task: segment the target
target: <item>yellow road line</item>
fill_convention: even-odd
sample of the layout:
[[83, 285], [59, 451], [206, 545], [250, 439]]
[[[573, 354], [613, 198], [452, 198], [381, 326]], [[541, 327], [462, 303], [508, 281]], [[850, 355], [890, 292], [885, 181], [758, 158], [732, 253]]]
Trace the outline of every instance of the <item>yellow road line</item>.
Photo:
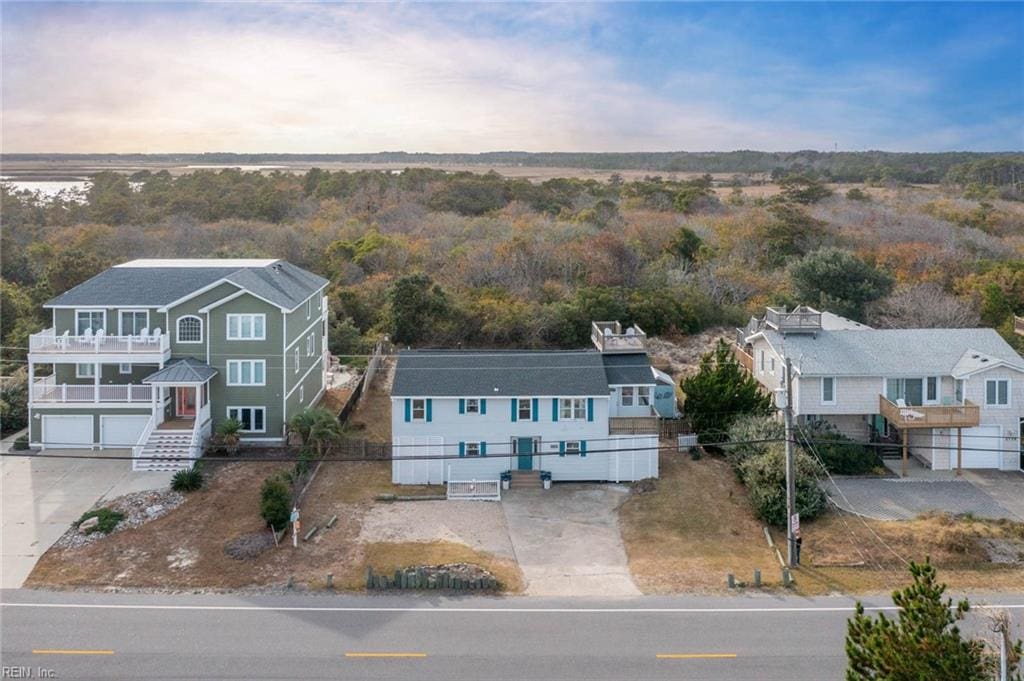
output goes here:
[[729, 659], [736, 658], [738, 654], [726, 653], [708, 653], [704, 654], [696, 653], [692, 653], [688, 654], [657, 654], [656, 659]]
[[31, 653], [41, 655], [47, 654], [50, 655], [114, 655], [114, 650], [86, 650], [64, 649], [33, 649]]
[[360, 653], [353, 653], [345, 653], [345, 657], [350, 658], [427, 658], [427, 653], [376, 653], [372, 652]]

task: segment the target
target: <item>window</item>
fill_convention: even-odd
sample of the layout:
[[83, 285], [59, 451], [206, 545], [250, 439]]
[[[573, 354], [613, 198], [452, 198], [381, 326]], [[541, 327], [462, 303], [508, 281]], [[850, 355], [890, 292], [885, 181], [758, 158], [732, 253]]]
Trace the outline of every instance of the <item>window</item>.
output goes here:
[[835, 385], [836, 379], [833, 377], [823, 377], [821, 380], [821, 400], [822, 404], [836, 404], [836, 394]]
[[775, 358], [773, 355], [770, 359], [770, 372], [773, 376], [775, 372]]
[[242, 425], [241, 431], [249, 433], [261, 433], [265, 432], [265, 407], [227, 407], [227, 414], [228, 418], [238, 420]]
[[759, 369], [761, 373], [764, 373], [766, 364], [765, 351], [760, 349], [759, 354]]
[[651, 403], [650, 398], [650, 388], [647, 386], [637, 386], [637, 402], [638, 406], [650, 406]]
[[105, 328], [105, 322], [106, 314], [104, 310], [76, 310], [76, 327], [75, 334], [81, 336], [88, 330], [97, 331]]
[[148, 328], [148, 312], [145, 310], [129, 310], [120, 312], [120, 335], [125, 336], [137, 336], [141, 334], [143, 330]]
[[314, 340], [314, 334], [310, 333], [307, 338], [307, 356], [313, 356]]
[[309, 298], [306, 303], [306, 310], [307, 320], [311, 318], [312, 304], [312, 298]]
[[426, 399], [413, 399], [411, 403], [411, 420], [425, 421], [426, 417]]
[[565, 444], [565, 453], [568, 455], [579, 455], [581, 450], [579, 441], [566, 441]]
[[523, 421], [527, 421], [532, 420], [532, 400], [528, 398], [526, 399], [518, 399], [518, 420]]
[[480, 413], [479, 399], [465, 399], [465, 413]]
[[939, 403], [939, 377], [928, 377], [926, 381], [925, 403]]
[[300, 384], [299, 391], [299, 395], [298, 400], [299, 398], [300, 405], [304, 403], [304, 386]]
[[265, 360], [227, 360], [228, 377], [227, 384], [230, 386], [260, 386], [265, 385]]
[[584, 399], [580, 398], [565, 398], [560, 400], [560, 409], [559, 416], [561, 420], [585, 420], [586, 416], [586, 404]]
[[265, 314], [227, 314], [227, 340], [265, 340]]
[[294, 369], [295, 373], [298, 373], [300, 369], [300, 353], [299, 348], [296, 347], [294, 351]]
[[620, 399], [620, 405], [626, 407], [632, 407], [634, 404], [634, 388], [631, 386], [626, 386], [621, 388]]
[[177, 319], [177, 343], [200, 343], [203, 341], [202, 320], [196, 316], [184, 316]]
[[206, 406], [209, 401], [209, 383], [203, 383], [201, 390], [201, 406]]
[[965, 387], [964, 379], [956, 379], [954, 385], [954, 399], [957, 404], [962, 404], [964, 400], [964, 385]]
[[127, 375], [132, 373], [132, 364], [123, 364], [123, 363], [119, 365], [119, 373], [123, 375]]
[[480, 442], [465, 442], [465, 456], [470, 457], [476, 457], [480, 456]]
[[1009, 406], [1010, 402], [1010, 383], [1009, 379], [990, 379], [986, 381], [986, 391], [985, 402], [986, 406]]
[[95, 364], [76, 364], [76, 378], [95, 378]]

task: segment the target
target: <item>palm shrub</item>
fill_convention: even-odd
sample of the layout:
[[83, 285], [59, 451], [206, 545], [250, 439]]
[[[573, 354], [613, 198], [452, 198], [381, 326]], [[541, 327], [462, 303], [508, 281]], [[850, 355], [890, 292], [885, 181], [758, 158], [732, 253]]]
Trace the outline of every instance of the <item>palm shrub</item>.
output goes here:
[[281, 476], [273, 476], [264, 480], [261, 490], [261, 496], [260, 509], [261, 515], [274, 530], [280, 530], [286, 527], [290, 519], [292, 494], [286, 481]]
[[769, 448], [785, 439], [784, 425], [770, 417], [759, 415], [741, 415], [729, 426], [727, 438], [729, 443], [725, 448], [725, 457], [742, 481], [742, 464], [750, 458], [762, 455], [768, 452]]
[[[775, 443], [766, 453], [746, 459], [741, 465], [741, 476], [747, 487], [748, 495], [756, 515], [768, 524], [779, 527], [785, 526], [787, 518], [786, 498], [785, 447]], [[818, 485], [817, 476], [820, 468], [816, 462], [804, 452], [797, 450], [794, 458], [796, 477], [796, 493], [795, 506], [802, 520], [811, 520], [823, 512], [826, 505], [825, 494]]]
[[215, 452], [221, 454], [232, 455], [237, 453], [240, 442], [240, 436], [243, 425], [239, 420], [233, 418], [229, 418], [219, 423], [211, 440], [211, 449]]
[[178, 492], [190, 492], [199, 490], [204, 485], [204, 478], [199, 467], [194, 465], [190, 468], [176, 471], [172, 477], [171, 482], [171, 489]]
[[341, 435], [341, 427], [335, 415], [325, 408], [317, 407], [305, 409], [291, 418], [288, 424], [289, 430], [298, 434], [304, 447], [310, 448], [316, 452], [317, 457], [321, 457]]
[[722, 442], [727, 435], [729, 426], [742, 414], [753, 414], [765, 416], [771, 413], [772, 406], [771, 397], [761, 391], [760, 384], [740, 367], [727, 343], [721, 339], [714, 350], [702, 356], [698, 372], [682, 381], [681, 387], [686, 396], [683, 408], [683, 413], [702, 443], [711, 444]]

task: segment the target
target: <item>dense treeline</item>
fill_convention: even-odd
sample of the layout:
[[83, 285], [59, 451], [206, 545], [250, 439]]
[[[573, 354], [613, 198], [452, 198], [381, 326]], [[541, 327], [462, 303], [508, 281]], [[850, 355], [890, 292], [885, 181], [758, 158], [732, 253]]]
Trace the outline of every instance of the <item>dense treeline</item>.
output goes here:
[[886, 182], [937, 183], [943, 181], [952, 166], [1014, 157], [1019, 165], [1022, 158], [1020, 153], [943, 152], [933, 153], [912, 153], [873, 151], [853, 152], [824, 152], [809, 150], [789, 152], [771, 152], [740, 150], [727, 152], [632, 152], [610, 153], [560, 152], [531, 153], [511, 151], [470, 154], [451, 154], [391, 152], [356, 154], [242, 154], [226, 153], [180, 154], [0, 154], [0, 162], [19, 161], [59, 161], [139, 163], [203, 164], [345, 163], [380, 163], [446, 165], [497, 165], [675, 172], [757, 174], [811, 173], [839, 182]]
[[303, 174], [204, 170], [174, 177], [169, 172], [97, 173], [84, 197], [62, 195], [50, 200], [0, 187], [2, 219], [0, 329], [8, 358], [17, 358], [30, 333], [48, 324], [41, 303], [117, 262], [140, 257], [280, 257], [328, 277], [332, 283], [331, 344], [336, 354], [358, 353], [383, 332], [402, 344], [572, 347], [586, 345], [591, 319], [615, 319], [636, 323], [652, 334], [690, 333], [713, 325], [740, 323], [767, 303], [820, 305], [881, 326], [987, 324], [998, 328], [1011, 339], [1012, 314], [1024, 314], [1024, 205], [996, 198], [968, 199], [955, 188], [867, 187], [839, 195], [810, 173], [784, 176], [775, 187], [714, 187], [709, 175], [681, 181], [655, 176], [629, 181], [615, 175], [608, 182], [563, 178], [537, 183], [490, 174], [450, 173], [433, 169], [345, 172], [314, 169]]

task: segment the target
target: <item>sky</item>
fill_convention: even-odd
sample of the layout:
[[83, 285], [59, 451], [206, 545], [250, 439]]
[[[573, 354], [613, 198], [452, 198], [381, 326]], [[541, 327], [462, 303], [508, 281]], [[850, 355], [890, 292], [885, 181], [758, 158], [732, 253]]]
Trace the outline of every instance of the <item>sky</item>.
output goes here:
[[385, 151], [474, 152], [502, 150], [557, 151], [865, 150], [920, 151], [1024, 149], [1024, 3], [732, 3], [546, 4], [120, 3], [23, 3], [1, 2], [2, 152], [236, 152], [344, 153]]

